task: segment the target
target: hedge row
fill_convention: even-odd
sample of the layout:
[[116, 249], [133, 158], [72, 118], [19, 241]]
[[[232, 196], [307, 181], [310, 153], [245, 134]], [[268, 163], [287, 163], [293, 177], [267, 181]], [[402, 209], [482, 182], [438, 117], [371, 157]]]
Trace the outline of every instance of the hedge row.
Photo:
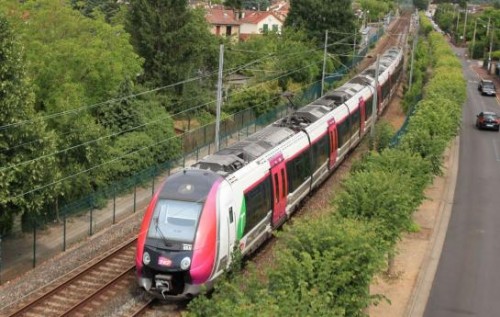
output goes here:
[[189, 303], [187, 316], [361, 316], [366, 316], [368, 306], [381, 300], [383, 296], [370, 294], [369, 287], [375, 274], [386, 268], [387, 255], [393, 254], [397, 242], [404, 231], [414, 229], [412, 214], [425, 198], [423, 192], [435, 175], [441, 172], [442, 156], [451, 139], [457, 134], [461, 116], [461, 106], [465, 100], [466, 89], [461, 67], [441, 35], [431, 32], [427, 36], [431, 53], [428, 66], [433, 70], [428, 83], [424, 86], [423, 96], [398, 147], [370, 153], [356, 165], [329, 207], [331, 212], [284, 228], [278, 235], [282, 246], [276, 252], [274, 262], [262, 267], [256, 267], [251, 262], [245, 274], [232, 274], [230, 278], [220, 281], [211, 294], [199, 296]]

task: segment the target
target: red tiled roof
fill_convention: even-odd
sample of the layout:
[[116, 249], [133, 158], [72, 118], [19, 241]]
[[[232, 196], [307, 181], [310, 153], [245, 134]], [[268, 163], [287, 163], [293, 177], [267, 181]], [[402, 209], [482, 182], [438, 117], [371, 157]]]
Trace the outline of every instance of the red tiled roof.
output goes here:
[[240, 20], [241, 23], [256, 24], [269, 16], [273, 16], [277, 19], [281, 21], [283, 20], [272, 12], [266, 11], [245, 11], [245, 17], [241, 19]]
[[211, 24], [216, 25], [238, 25], [242, 24], [240, 22], [235, 20], [234, 18], [234, 14], [232, 10], [218, 9], [212, 8], [207, 10], [205, 17], [207, 21]]

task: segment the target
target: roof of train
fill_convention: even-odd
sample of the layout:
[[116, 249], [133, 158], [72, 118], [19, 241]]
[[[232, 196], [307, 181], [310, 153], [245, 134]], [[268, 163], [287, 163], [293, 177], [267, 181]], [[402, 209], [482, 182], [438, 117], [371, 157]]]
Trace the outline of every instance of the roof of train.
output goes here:
[[[314, 122], [318, 120], [353, 96], [367, 86], [372, 85], [375, 77], [376, 66], [372, 65], [356, 76], [341, 86], [333, 90], [328, 92], [320, 98], [300, 108], [291, 114], [283, 118], [242, 140], [211, 155], [205, 157], [193, 165], [193, 167], [216, 172], [223, 175], [228, 175], [238, 170], [245, 165], [254, 160], [283, 142]], [[394, 47], [387, 50], [380, 58], [379, 73], [381, 74], [384, 70], [388, 68], [401, 51], [400, 48]]]

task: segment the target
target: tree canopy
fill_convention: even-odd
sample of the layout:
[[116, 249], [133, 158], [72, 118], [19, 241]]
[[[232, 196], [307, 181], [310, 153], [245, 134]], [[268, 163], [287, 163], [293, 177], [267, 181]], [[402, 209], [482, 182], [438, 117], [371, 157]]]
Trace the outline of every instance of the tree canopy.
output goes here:
[[34, 94], [25, 69], [25, 62], [22, 53], [22, 47], [15, 37], [10, 25], [4, 16], [0, 15], [0, 235], [7, 233], [11, 228], [14, 216], [26, 212], [33, 213], [42, 212], [45, 201], [50, 199], [53, 195], [52, 188], [43, 188], [28, 194], [33, 188], [37, 188], [51, 182], [58, 174], [55, 167], [55, 157], [42, 157], [46, 153], [52, 151], [55, 147], [55, 135], [46, 130], [46, 125], [34, 111]]
[[[132, 37], [132, 42], [136, 50], [145, 60], [142, 82], [155, 86], [164, 86], [179, 82], [203, 73], [206, 69], [210, 70], [217, 65], [217, 41], [210, 33], [202, 11], [188, 8], [186, 0], [171, 1], [136, 0], [130, 3], [129, 12], [127, 18], [127, 29]], [[183, 85], [178, 85], [177, 93], [182, 93]]]

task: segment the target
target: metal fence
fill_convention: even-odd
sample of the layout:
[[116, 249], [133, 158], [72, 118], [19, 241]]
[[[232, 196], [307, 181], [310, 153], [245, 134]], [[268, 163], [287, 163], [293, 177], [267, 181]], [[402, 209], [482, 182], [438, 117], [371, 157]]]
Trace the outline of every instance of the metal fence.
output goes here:
[[[107, 228], [138, 211], [143, 211], [161, 181], [170, 174], [184, 167], [189, 166], [201, 158], [214, 152], [215, 123], [182, 134], [182, 143], [184, 154], [173, 160], [153, 166], [134, 175], [62, 206], [57, 220], [52, 223], [37, 223], [37, 220], [33, 220], [31, 232], [25, 232], [5, 237], [0, 237], [0, 283], [10, 280], [35, 267], [39, 263], [47, 260], [62, 252], [66, 251], [68, 247], [83, 240], [101, 230]], [[286, 115], [288, 110], [288, 106], [282, 106], [259, 117], [255, 117], [253, 110], [247, 110], [237, 113], [222, 121], [220, 127], [221, 147], [227, 146], [244, 138]], [[377, 41], [383, 33], [382, 28], [379, 33], [370, 38], [369, 43], [348, 65], [325, 77], [326, 84], [332, 85], [341, 78], [362, 59], [371, 44]], [[300, 107], [320, 97], [321, 89], [321, 83], [316, 83], [303, 92], [299, 97]]]

